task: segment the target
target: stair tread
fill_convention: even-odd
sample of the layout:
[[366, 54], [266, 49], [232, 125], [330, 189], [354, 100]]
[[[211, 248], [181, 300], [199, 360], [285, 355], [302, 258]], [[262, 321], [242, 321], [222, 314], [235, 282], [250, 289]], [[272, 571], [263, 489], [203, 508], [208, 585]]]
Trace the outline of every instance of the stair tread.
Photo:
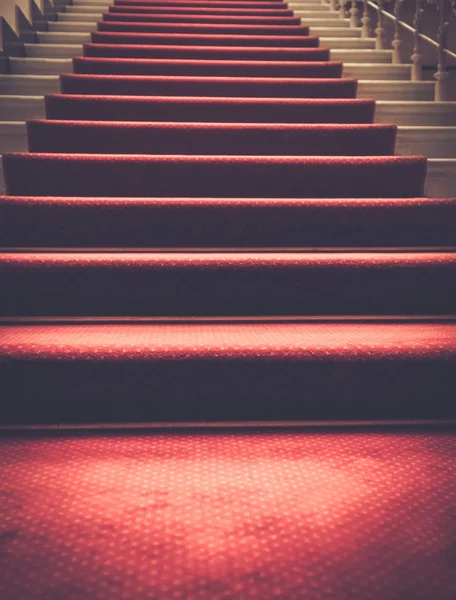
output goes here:
[[418, 360], [425, 357], [430, 360], [456, 359], [456, 322], [387, 323], [355, 322], [264, 323], [130, 324], [30, 324], [0, 325], [0, 357], [18, 360], [70, 360], [95, 361], [156, 360], [211, 356], [220, 360], [233, 357], [266, 359], [275, 358], [305, 360], [315, 358], [344, 360], [357, 358], [367, 360]]

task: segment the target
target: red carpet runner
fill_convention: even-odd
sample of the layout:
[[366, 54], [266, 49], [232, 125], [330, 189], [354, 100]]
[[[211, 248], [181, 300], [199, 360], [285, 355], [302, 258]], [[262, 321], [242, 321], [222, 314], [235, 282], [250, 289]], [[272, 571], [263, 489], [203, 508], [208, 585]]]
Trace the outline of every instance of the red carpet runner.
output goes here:
[[46, 97], [46, 119], [28, 122], [29, 152], [3, 157], [8, 196], [0, 197], [0, 367], [2, 424], [245, 422], [445, 419], [449, 429], [261, 431], [131, 435], [0, 437], [0, 600], [220, 600], [225, 599], [356, 600], [453, 600], [456, 596], [454, 438], [448, 419], [456, 417], [456, 321], [450, 317], [456, 305], [456, 199], [424, 199], [426, 158], [395, 156], [396, 125], [374, 125], [375, 101], [356, 98], [357, 81], [341, 78], [342, 68], [285, 4], [277, 1], [115, 0], [74, 65], [74, 73], [61, 76], [61, 93]]
[[375, 101], [356, 98], [357, 80], [341, 78], [342, 68], [285, 4], [277, 1], [117, 0], [104, 14], [82, 56], [74, 58], [74, 73], [61, 75], [61, 93], [46, 97], [46, 119], [27, 122], [30, 152], [3, 156], [8, 196], [0, 198], [0, 255], [1, 315], [0, 374], [9, 389], [10, 402], [0, 404], [2, 423], [125, 421], [442, 418], [456, 416], [452, 394], [456, 381], [456, 323], [448, 318], [456, 305], [456, 255], [446, 250], [456, 244], [455, 199], [424, 199], [426, 158], [395, 156], [396, 125], [374, 125]]

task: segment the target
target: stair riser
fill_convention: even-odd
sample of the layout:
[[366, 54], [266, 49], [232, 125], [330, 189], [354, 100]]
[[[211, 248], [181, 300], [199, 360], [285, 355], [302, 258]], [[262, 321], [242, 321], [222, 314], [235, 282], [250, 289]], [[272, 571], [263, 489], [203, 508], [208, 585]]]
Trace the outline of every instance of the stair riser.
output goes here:
[[225, 197], [257, 198], [342, 197], [422, 197], [427, 162], [422, 158], [384, 157], [336, 158], [314, 157], [273, 158], [263, 157], [187, 157], [183, 156], [161, 157], [129, 157], [74, 155], [64, 156], [31, 154], [3, 156], [9, 195], [113, 196], [218, 197], [221, 189]]
[[237, 248], [383, 248], [456, 247], [456, 200], [421, 199], [363, 200], [283, 200], [187, 199], [45, 198], [0, 197], [0, 246], [8, 248]]
[[[370, 358], [361, 355], [348, 359], [317, 356], [301, 360], [280, 356], [259, 357], [246, 360], [203, 356], [182, 360], [163, 357], [146, 360], [122, 360], [120, 351], [109, 360], [85, 360], [76, 356], [71, 360], [44, 361], [39, 355], [19, 360], [0, 361], [0, 376], [10, 399], [0, 415], [3, 423], [42, 422], [51, 415], [54, 423], [158, 422], [193, 421], [258, 421], [259, 413], [265, 421], [303, 420], [352, 419], [374, 419], [455, 417], [453, 391], [456, 386], [456, 362], [454, 358], [439, 357], [437, 352], [430, 359], [401, 360], [381, 357], [375, 347]], [[119, 329], [119, 340], [130, 334]], [[99, 401], [109, 397], [109, 407]], [[354, 461], [352, 454], [347, 460]]]
[[435, 85], [431, 82], [409, 82], [411, 81], [402, 82], [398, 81], [384, 82], [361, 80], [358, 83], [358, 98], [373, 98], [377, 100], [405, 101], [432, 101], [434, 97], [434, 91]]
[[394, 65], [361, 64], [345, 63], [343, 69], [343, 77], [354, 78], [365, 80], [395, 80], [410, 81], [411, 75], [411, 71], [409, 65], [402, 65], [398, 66]]
[[146, 98], [100, 97], [93, 99], [87, 99], [80, 95], [59, 95], [46, 97], [47, 118], [66, 120], [123, 121], [211, 122], [284, 123], [373, 123], [375, 105], [372, 100], [340, 100], [270, 99], [260, 100], [216, 98], [192, 100], [183, 98]]
[[66, 59], [71, 59], [75, 56], [78, 56], [82, 54], [82, 44], [26, 44], [25, 49], [27, 57], [37, 58]]
[[394, 154], [396, 131], [394, 126], [351, 126], [337, 125], [329, 126], [274, 127], [270, 126], [260, 127], [185, 125], [171, 127], [167, 125], [158, 126], [94, 124], [72, 123], [45, 121], [33, 121], [28, 123], [29, 148], [31, 152], [109, 154], [136, 154], [235, 155], [304, 156], [308, 155], [325, 156], [384, 156]]
[[285, 255], [241, 255], [183, 255], [150, 254], [70, 255], [20, 255], [0, 255], [0, 284], [3, 291], [0, 307], [1, 316], [166, 316], [307, 315], [450, 314], [456, 305], [456, 255], [376, 255]]

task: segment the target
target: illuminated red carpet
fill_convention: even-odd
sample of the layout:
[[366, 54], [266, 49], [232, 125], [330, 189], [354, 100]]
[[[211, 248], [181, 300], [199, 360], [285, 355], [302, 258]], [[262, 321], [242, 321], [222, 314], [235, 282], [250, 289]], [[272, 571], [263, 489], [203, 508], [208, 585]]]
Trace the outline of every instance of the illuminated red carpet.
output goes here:
[[34, 599], [96, 600], [189, 599], [232, 599], [353, 600], [453, 600], [456, 594], [454, 571], [456, 556], [454, 457], [456, 438], [448, 433], [331, 433], [170, 434], [143, 436], [115, 436], [0, 439], [1, 522], [0, 547], [0, 596], [3, 600]]
[[[425, 198], [426, 158], [395, 155], [396, 125], [375, 123], [375, 100], [357, 98], [357, 80], [342, 78], [343, 67], [284, 2], [248, 0], [114, 0], [74, 63], [74, 72], [61, 75], [61, 93], [46, 97], [46, 118], [28, 122], [29, 151], [3, 156], [7, 195], [0, 198], [0, 426], [0, 600], [254, 600], [453, 600], [456, 596], [455, 456], [456, 322], [456, 198]], [[25, 435], [23, 425], [47, 430]], [[105, 425], [125, 430], [114, 436]], [[195, 423], [214, 429], [195, 432]]]

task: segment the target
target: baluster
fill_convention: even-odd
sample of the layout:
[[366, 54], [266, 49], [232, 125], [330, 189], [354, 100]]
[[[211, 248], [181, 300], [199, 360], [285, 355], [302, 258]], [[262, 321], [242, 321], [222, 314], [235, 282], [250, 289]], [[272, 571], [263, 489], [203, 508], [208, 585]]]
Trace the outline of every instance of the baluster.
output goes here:
[[346, 0], [339, 0], [338, 4], [339, 6], [339, 15], [341, 19], [345, 19], [346, 17], [346, 13], [345, 4]]
[[384, 0], [378, 0], [379, 10], [377, 14], [377, 26], [375, 30], [376, 37], [375, 48], [377, 50], [384, 50], [384, 37], [383, 39], [384, 29], [383, 27], [384, 21], [383, 11], [384, 7]]
[[367, 5], [368, 0], [363, 0], [363, 11], [361, 21], [361, 36], [362, 38], [366, 38], [370, 37], [370, 22], [371, 22], [368, 11], [368, 3]]
[[[433, 75], [436, 80], [435, 93], [435, 101], [444, 101], [448, 100], [448, 82], [449, 74], [446, 70], [446, 55], [444, 51], [446, 46], [448, 31], [450, 24], [450, 11], [446, 10], [449, 8], [449, 2], [446, 0], [440, 0], [438, 7], [440, 11], [440, 20], [437, 38], [438, 44], [438, 48], [437, 52], [438, 56], [438, 61], [437, 72]], [[456, 1], [452, 1], [452, 6], [450, 10], [454, 10], [456, 6]]]
[[358, 15], [359, 11], [357, 7], [357, 0], [351, 0], [351, 4], [349, 12], [350, 14], [350, 27], [352, 28], [356, 28], [359, 26], [359, 22]]
[[396, 0], [394, 8], [394, 15], [395, 19], [394, 24], [394, 37], [392, 43], [393, 51], [393, 55], [392, 60], [393, 64], [402, 64], [402, 59], [400, 49], [402, 43], [401, 34], [401, 29], [398, 23], [400, 17], [400, 13], [403, 1], [404, 0]]
[[330, 8], [331, 11], [334, 11], [338, 10], [338, 5], [337, 0], [329, 0]]
[[416, 9], [413, 21], [414, 33], [414, 43], [413, 52], [411, 56], [412, 63], [411, 76], [411, 81], [422, 81], [422, 65], [421, 42], [420, 36], [422, 25], [422, 21], [424, 13], [424, 6], [425, 0], [416, 0]]

